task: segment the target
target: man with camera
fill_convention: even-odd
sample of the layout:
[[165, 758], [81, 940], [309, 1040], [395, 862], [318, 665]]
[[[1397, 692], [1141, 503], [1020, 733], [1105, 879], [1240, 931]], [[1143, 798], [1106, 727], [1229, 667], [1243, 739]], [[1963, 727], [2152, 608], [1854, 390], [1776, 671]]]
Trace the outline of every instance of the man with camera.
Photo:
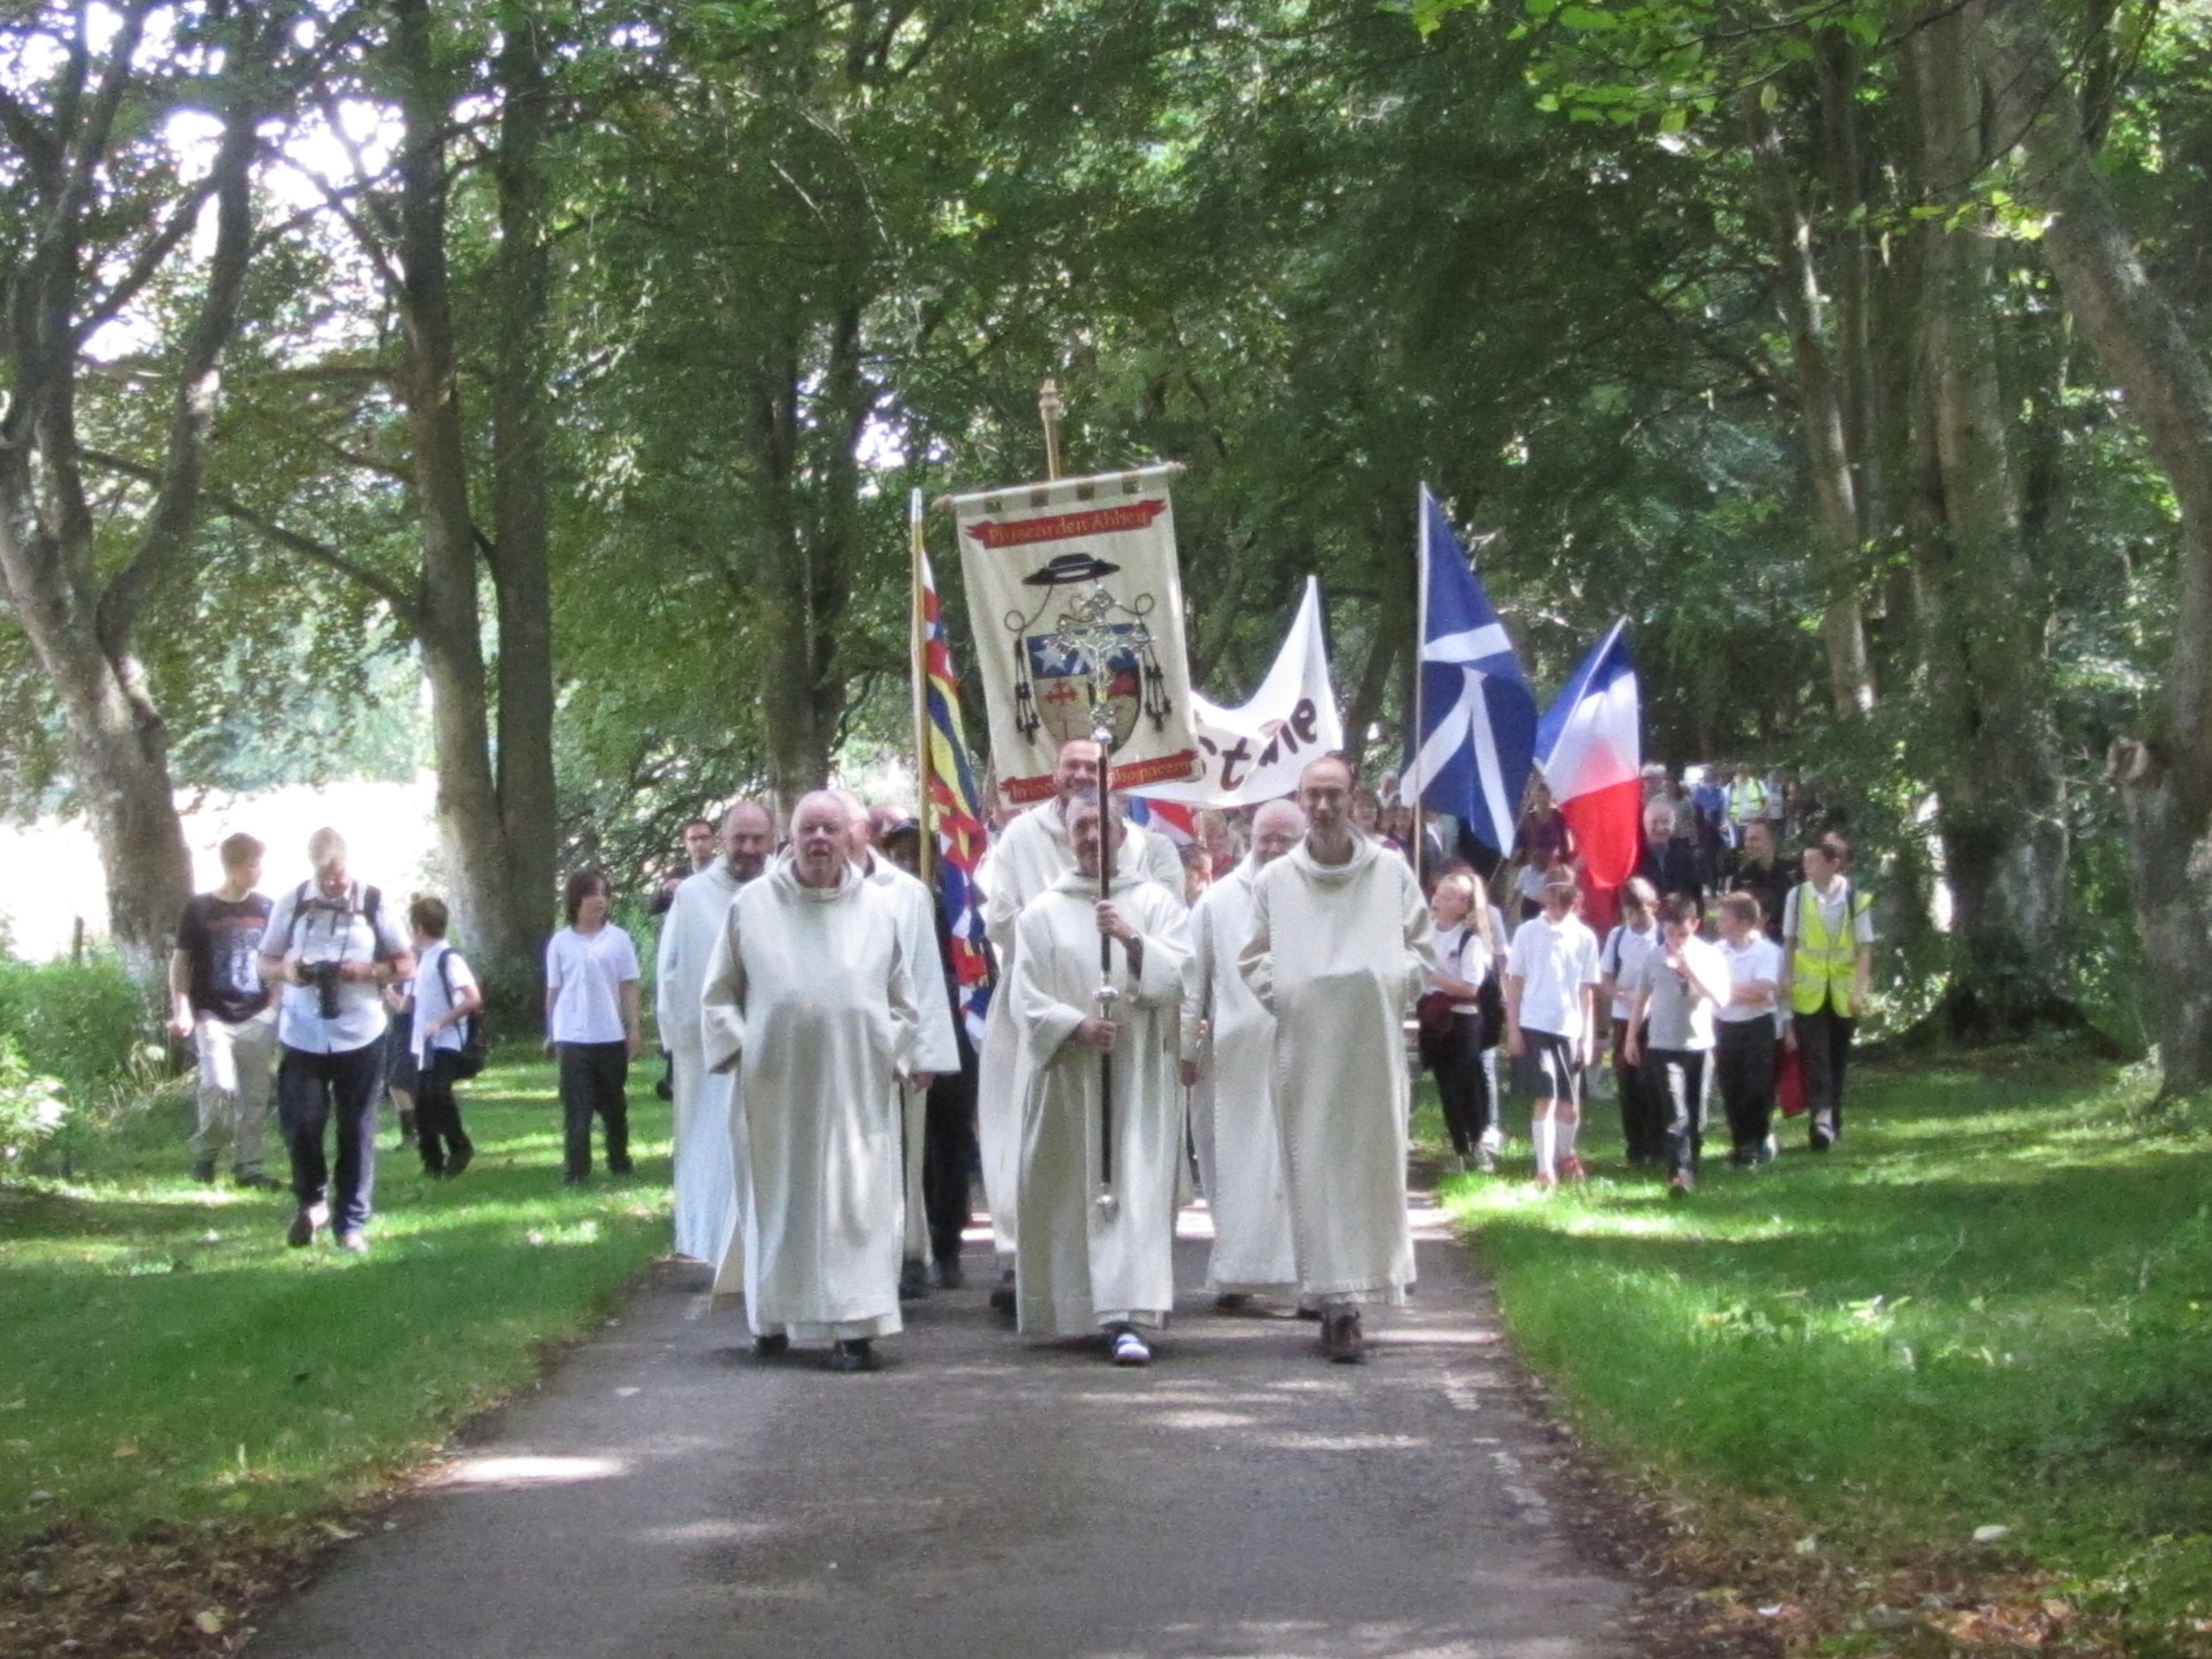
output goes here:
[[[373, 1179], [375, 1110], [382, 1080], [383, 987], [414, 975], [414, 956], [378, 889], [349, 879], [346, 841], [334, 829], [322, 828], [310, 838], [308, 851], [314, 876], [276, 899], [263, 940], [259, 967], [265, 982], [283, 986], [279, 1011], [279, 1120], [291, 1161], [292, 1186], [298, 1206], [287, 1243], [303, 1248], [326, 1222], [342, 1250], [363, 1253]], [[325, 1152], [325, 1131], [334, 1118], [337, 1133], [334, 1181]]]

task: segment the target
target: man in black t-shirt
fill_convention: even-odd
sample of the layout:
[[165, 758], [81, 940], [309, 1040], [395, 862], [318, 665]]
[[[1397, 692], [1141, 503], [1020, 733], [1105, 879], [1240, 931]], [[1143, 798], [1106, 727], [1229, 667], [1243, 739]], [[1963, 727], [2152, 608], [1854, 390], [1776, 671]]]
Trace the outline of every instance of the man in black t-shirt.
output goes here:
[[257, 960], [272, 901], [253, 890], [260, 876], [263, 844], [242, 833], [226, 838], [219, 849], [226, 879], [220, 887], [189, 899], [180, 921], [168, 977], [172, 999], [171, 1032], [194, 1041], [198, 1065], [198, 1119], [189, 1147], [193, 1178], [205, 1183], [215, 1179], [218, 1153], [227, 1142], [234, 1181], [241, 1187], [274, 1188], [281, 1184], [262, 1172], [263, 1143], [276, 1043], [274, 999], [260, 978]]

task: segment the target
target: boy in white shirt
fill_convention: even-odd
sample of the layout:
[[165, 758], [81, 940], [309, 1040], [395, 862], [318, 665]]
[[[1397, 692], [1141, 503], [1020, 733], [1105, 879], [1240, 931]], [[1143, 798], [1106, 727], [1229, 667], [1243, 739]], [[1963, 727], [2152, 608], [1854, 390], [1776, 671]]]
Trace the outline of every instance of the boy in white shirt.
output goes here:
[[1686, 1195], [1694, 1189], [1702, 1136], [1703, 1090], [1706, 1059], [1714, 1044], [1713, 1008], [1728, 1001], [1731, 987], [1727, 966], [1717, 948], [1698, 937], [1699, 906], [1688, 895], [1670, 895], [1661, 905], [1663, 943], [1639, 964], [1624, 1057], [1645, 1065], [1650, 1084], [1668, 1106], [1665, 1141], [1671, 1195]]
[[419, 1079], [417, 1114], [418, 1144], [426, 1173], [434, 1179], [458, 1177], [472, 1161], [473, 1147], [463, 1126], [455, 1094], [465, 1040], [464, 1023], [480, 1015], [482, 995], [468, 964], [445, 940], [449, 922], [448, 906], [438, 898], [424, 896], [411, 903], [409, 916], [418, 960], [414, 982], [412, 1040]]
[[1721, 953], [1727, 965], [1731, 989], [1725, 1002], [1717, 1010], [1717, 1081], [1731, 1135], [1731, 1163], [1744, 1168], [1770, 1161], [1771, 1118], [1774, 1105], [1778, 987], [1782, 971], [1781, 949], [1764, 933], [1759, 900], [1747, 892], [1726, 895], [1720, 902]]
[[1573, 912], [1579, 894], [1571, 877], [1555, 869], [1541, 889], [1542, 910], [1516, 931], [1508, 952], [1503, 981], [1508, 1050], [1515, 1064], [1517, 1087], [1532, 1097], [1532, 1130], [1539, 1187], [1555, 1187], [1561, 1175], [1580, 1180], [1586, 1172], [1573, 1146], [1579, 1118], [1579, 1077], [1593, 1057], [1596, 991], [1600, 979], [1597, 941], [1591, 931]]

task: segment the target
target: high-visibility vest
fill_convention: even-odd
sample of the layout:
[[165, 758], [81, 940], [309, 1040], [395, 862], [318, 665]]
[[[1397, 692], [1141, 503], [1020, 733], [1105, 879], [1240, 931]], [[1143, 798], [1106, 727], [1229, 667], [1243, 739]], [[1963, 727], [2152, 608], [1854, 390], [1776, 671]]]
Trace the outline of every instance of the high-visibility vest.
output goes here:
[[1763, 815], [1766, 803], [1766, 792], [1755, 779], [1739, 779], [1731, 783], [1727, 797], [1727, 810], [1732, 820], [1740, 825], [1747, 824]]
[[1790, 992], [1793, 1010], [1804, 1015], [1816, 1012], [1832, 999], [1837, 1014], [1850, 1018], [1856, 976], [1857, 947], [1855, 935], [1856, 919], [1867, 911], [1871, 901], [1846, 881], [1843, 918], [1833, 933], [1828, 928], [1816, 891], [1809, 881], [1795, 888], [1796, 923], [1795, 950]]

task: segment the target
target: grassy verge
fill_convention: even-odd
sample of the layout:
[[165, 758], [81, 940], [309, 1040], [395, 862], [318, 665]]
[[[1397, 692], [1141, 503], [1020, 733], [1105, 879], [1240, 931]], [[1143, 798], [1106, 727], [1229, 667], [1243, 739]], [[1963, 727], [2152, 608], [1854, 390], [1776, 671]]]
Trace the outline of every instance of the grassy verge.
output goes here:
[[[27, 1560], [35, 1584], [0, 1572], [0, 1653], [30, 1631], [21, 1598], [52, 1594], [69, 1575], [32, 1558], [58, 1547], [128, 1564], [134, 1544], [173, 1555], [175, 1540], [210, 1534], [234, 1557], [277, 1540], [340, 1529], [351, 1508], [434, 1451], [454, 1425], [530, 1379], [541, 1345], [574, 1335], [605, 1317], [621, 1286], [666, 1245], [668, 1115], [645, 1086], [632, 1089], [636, 1173], [573, 1193], [561, 1189], [559, 1115], [549, 1066], [508, 1063], [469, 1086], [465, 1110], [479, 1154], [469, 1173], [450, 1184], [428, 1181], [411, 1154], [396, 1154], [388, 1113], [368, 1256], [349, 1259], [320, 1240], [308, 1251], [284, 1248], [290, 1198], [196, 1187], [183, 1175], [186, 1107], [160, 1107], [70, 1183], [0, 1194], [0, 1558]], [[227, 1640], [222, 1612], [193, 1611], [212, 1647]]]
[[[1935, 1654], [1962, 1648], [2212, 1654], [2212, 1139], [2187, 1119], [2149, 1125], [2133, 1110], [2141, 1094], [2113, 1074], [2023, 1063], [1977, 1071], [1863, 1071], [1844, 1149], [1824, 1159], [1795, 1148], [1763, 1171], [1711, 1167], [1694, 1199], [1670, 1203], [1656, 1182], [1602, 1156], [1586, 1189], [1545, 1197], [1523, 1180], [1452, 1178], [1445, 1197], [1474, 1236], [1525, 1355], [1587, 1439], [1643, 1488], [1674, 1539], [1673, 1559], [1794, 1652]], [[1618, 1148], [1609, 1103], [1597, 1104], [1585, 1148]]]

